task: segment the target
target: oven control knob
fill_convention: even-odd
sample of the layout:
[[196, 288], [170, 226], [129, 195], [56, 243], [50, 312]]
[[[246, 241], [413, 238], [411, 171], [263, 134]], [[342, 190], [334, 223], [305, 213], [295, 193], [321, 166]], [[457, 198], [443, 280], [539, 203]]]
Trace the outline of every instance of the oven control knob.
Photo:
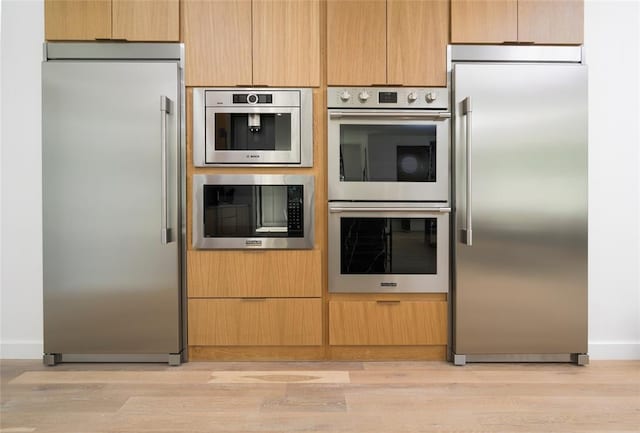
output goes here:
[[426, 101], [429, 103], [430, 103], [434, 102], [437, 98], [437, 96], [435, 92], [428, 92], [425, 97]]
[[340, 99], [345, 102], [349, 100], [351, 98], [351, 94], [347, 91], [346, 90], [340, 93]]
[[359, 98], [361, 102], [366, 102], [369, 98], [370, 96], [368, 92], [367, 91], [363, 91], [359, 93]]
[[416, 92], [410, 92], [407, 97], [408, 98], [408, 102], [412, 103], [415, 102], [418, 98], [418, 96]]

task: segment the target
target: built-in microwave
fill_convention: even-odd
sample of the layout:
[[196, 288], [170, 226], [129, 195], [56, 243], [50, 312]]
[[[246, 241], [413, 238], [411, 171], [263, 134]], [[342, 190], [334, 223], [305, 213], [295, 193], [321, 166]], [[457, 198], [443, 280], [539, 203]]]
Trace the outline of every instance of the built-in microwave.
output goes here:
[[290, 88], [286, 89], [266, 88], [194, 88], [193, 93], [193, 164], [198, 167], [215, 166], [288, 166], [311, 167], [313, 163], [313, 97], [312, 90], [308, 88]]
[[198, 175], [193, 175], [193, 214], [192, 235], [193, 247], [199, 249], [312, 249], [314, 245], [314, 177], [309, 175]]

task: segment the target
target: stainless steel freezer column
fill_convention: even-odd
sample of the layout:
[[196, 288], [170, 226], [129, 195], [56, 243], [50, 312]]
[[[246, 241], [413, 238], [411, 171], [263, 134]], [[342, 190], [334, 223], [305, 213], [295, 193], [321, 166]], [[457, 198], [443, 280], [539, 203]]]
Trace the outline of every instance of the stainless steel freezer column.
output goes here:
[[[44, 249], [44, 351], [69, 360], [170, 360], [169, 354], [181, 351], [180, 318], [180, 251], [179, 202], [180, 71], [178, 62], [59, 60], [43, 62], [43, 169]], [[179, 239], [163, 243], [162, 233], [166, 192], [167, 225]], [[166, 185], [163, 178], [162, 146], [166, 146]], [[167, 98], [171, 108], [161, 110], [161, 97]]]
[[[565, 360], [587, 352], [587, 116], [586, 67], [580, 64], [456, 63], [453, 70], [455, 123], [455, 207], [453, 351], [459, 361], [470, 360]], [[473, 242], [466, 242], [465, 232], [471, 217], [473, 226]]]

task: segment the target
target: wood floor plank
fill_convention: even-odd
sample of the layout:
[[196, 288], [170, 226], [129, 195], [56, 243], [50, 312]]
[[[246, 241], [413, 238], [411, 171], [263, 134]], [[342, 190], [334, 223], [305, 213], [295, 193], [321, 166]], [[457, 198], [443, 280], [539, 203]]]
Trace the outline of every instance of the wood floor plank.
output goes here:
[[[287, 363], [195, 363], [172, 368], [153, 364], [121, 365], [91, 364], [66, 364], [49, 369], [36, 362], [3, 361], [0, 366], [0, 433], [283, 433], [294, 432], [317, 433], [398, 433], [421, 432], [450, 433], [470, 432], [477, 433], [638, 433], [640, 424], [640, 362], [594, 362], [585, 368], [564, 364], [470, 364], [461, 368], [443, 362]], [[327, 383], [310, 383], [313, 379]]]

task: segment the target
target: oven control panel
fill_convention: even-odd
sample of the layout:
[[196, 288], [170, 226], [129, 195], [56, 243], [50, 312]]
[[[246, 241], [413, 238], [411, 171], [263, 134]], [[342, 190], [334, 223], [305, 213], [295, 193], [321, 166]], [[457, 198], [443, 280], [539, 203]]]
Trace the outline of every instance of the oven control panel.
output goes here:
[[287, 197], [287, 226], [289, 237], [302, 237], [304, 229], [303, 222], [304, 215], [303, 212], [303, 186], [301, 185], [288, 186]]
[[447, 87], [420, 88], [398, 87], [394, 88], [378, 87], [329, 87], [327, 91], [328, 108], [399, 109], [426, 109], [442, 111], [448, 111], [449, 105], [449, 93]]

